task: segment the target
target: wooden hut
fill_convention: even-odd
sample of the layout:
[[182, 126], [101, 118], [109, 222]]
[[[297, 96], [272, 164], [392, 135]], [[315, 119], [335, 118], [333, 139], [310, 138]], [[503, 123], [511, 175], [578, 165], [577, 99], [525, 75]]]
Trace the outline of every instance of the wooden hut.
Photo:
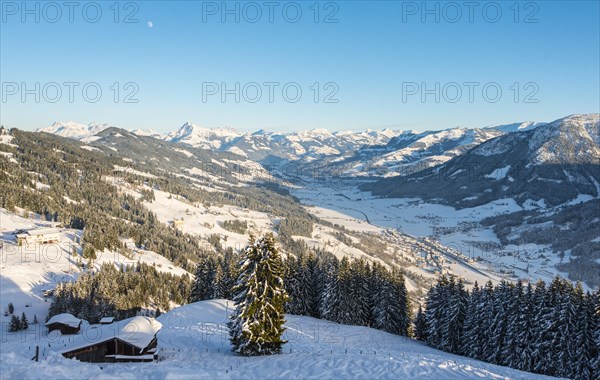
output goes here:
[[75, 334], [79, 333], [81, 326], [82, 320], [68, 313], [61, 313], [63, 314], [58, 314], [50, 318], [45, 324], [49, 331], [60, 330], [61, 334]]
[[90, 331], [85, 333], [87, 339], [79, 339], [62, 351], [62, 355], [68, 358], [75, 358], [80, 361], [89, 362], [149, 362], [157, 359], [157, 334], [162, 326], [159, 322], [152, 318], [138, 316], [108, 325], [96, 325], [90, 326]]

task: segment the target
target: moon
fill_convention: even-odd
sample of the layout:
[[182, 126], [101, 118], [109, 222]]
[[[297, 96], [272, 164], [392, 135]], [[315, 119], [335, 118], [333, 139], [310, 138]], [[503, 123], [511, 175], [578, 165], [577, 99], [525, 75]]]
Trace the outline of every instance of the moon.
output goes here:
[[153, 27], [153, 22], [152, 21], [148, 21], [147, 24], [148, 27], [151, 28]]

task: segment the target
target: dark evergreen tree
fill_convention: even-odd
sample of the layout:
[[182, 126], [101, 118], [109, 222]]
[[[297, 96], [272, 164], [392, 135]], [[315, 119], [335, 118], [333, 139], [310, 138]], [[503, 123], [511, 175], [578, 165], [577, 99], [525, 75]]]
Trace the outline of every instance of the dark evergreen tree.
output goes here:
[[425, 313], [423, 311], [421, 306], [419, 304], [419, 308], [415, 320], [414, 335], [417, 340], [423, 341], [427, 341], [427, 325]]
[[481, 326], [485, 334], [482, 344], [482, 348], [480, 360], [485, 360], [488, 358], [493, 357], [494, 353], [497, 348], [494, 346], [492, 338], [492, 331], [493, 322], [496, 317], [495, 313], [496, 309], [494, 305], [495, 299], [496, 299], [492, 282], [488, 281], [483, 289], [482, 294], [480, 312]]
[[296, 315], [306, 315], [306, 312], [304, 308], [303, 296], [300, 281], [301, 273], [300, 262], [301, 258], [296, 258], [292, 256], [287, 258], [285, 262], [285, 285], [289, 300], [286, 304], [286, 313]]
[[190, 293], [190, 302], [195, 302], [209, 299], [213, 299], [216, 289], [218, 289], [218, 283], [216, 282], [217, 266], [216, 260], [213, 257], [201, 259], [197, 266], [195, 276], [195, 280]]
[[486, 333], [483, 329], [481, 321], [481, 311], [483, 310], [482, 299], [482, 293], [477, 282], [475, 282], [473, 289], [468, 299], [467, 312], [464, 323], [462, 351], [464, 355], [478, 359], [481, 359], [482, 355], [484, 339], [486, 339]]
[[14, 312], [14, 306], [11, 301], [8, 305], [8, 312], [9, 314], [13, 314]]
[[540, 329], [540, 333], [537, 338], [536, 347], [536, 364], [534, 368], [535, 372], [547, 374], [553, 376], [558, 373], [558, 359], [560, 352], [561, 334], [560, 327], [561, 315], [564, 301], [563, 292], [564, 283], [558, 276], [551, 283], [548, 288], [545, 295], [543, 304], [539, 309], [537, 317], [537, 321], [545, 321], [545, 323], [541, 323]]
[[524, 295], [520, 312], [516, 321], [517, 341], [517, 346], [515, 356], [517, 358], [517, 362], [509, 361], [509, 365], [513, 366], [524, 371], [531, 372], [534, 367], [534, 348], [536, 323], [535, 318], [536, 310], [534, 300], [533, 288], [531, 284], [528, 284], [527, 289]]
[[301, 291], [301, 299], [304, 304], [303, 308], [305, 313], [304, 315], [319, 318], [320, 314], [319, 310], [320, 296], [322, 294], [324, 285], [324, 274], [319, 265], [318, 259], [311, 253], [303, 256], [301, 264], [300, 280], [299, 283]]
[[333, 258], [327, 265], [326, 272], [326, 277], [324, 290], [322, 295], [322, 299], [320, 307], [321, 311], [320, 313], [324, 319], [336, 322], [340, 321], [340, 316], [342, 305], [344, 301], [343, 297], [341, 293], [341, 288], [339, 279], [340, 263], [337, 258]]
[[520, 316], [524, 314], [524, 304], [523, 306], [524, 290], [523, 284], [520, 279], [516, 284], [517, 285], [511, 287], [512, 291], [507, 302], [507, 308], [502, 312], [507, 315], [506, 324], [507, 323], [505, 344], [501, 353], [503, 364], [517, 369], [522, 359], [520, 350], [518, 325], [520, 320]]
[[438, 278], [437, 282], [429, 291], [427, 296], [426, 309], [427, 335], [427, 343], [434, 348], [440, 348], [443, 340], [443, 333], [444, 317], [448, 292], [448, 286], [449, 282], [447, 276], [443, 275]]
[[373, 307], [371, 291], [369, 280], [370, 280], [370, 267], [363, 258], [351, 262], [348, 274], [349, 290], [348, 298], [346, 298], [346, 304], [351, 311], [343, 323], [364, 326], [370, 326], [372, 321], [371, 311]]
[[15, 332], [20, 330], [21, 328], [21, 324], [19, 318], [13, 314], [11, 317], [11, 318], [8, 329], [9, 332]]
[[593, 374], [592, 378], [600, 378], [600, 287], [595, 294], [590, 302], [595, 310], [591, 318], [592, 322], [592, 327], [594, 331], [594, 345], [591, 351], [591, 357], [594, 358], [592, 362]]
[[24, 312], [23, 312], [21, 316], [20, 323], [20, 329], [25, 330], [27, 330], [29, 327], [29, 323], [27, 318]]
[[468, 296], [461, 278], [457, 282], [451, 277], [449, 289], [449, 297], [447, 300], [448, 306], [445, 311], [444, 319], [442, 327], [443, 331], [443, 336], [441, 346], [445, 351], [457, 354], [461, 354], [463, 334], [464, 322], [466, 315], [468, 303]]
[[581, 379], [592, 379], [595, 375], [594, 361], [597, 357], [593, 356], [595, 352], [594, 331], [595, 327], [594, 314], [594, 310], [595, 306], [593, 296], [589, 293], [584, 296], [582, 287], [579, 282], [574, 290], [574, 295], [577, 300], [578, 307], [575, 313], [577, 317], [575, 321], [574, 332], [572, 339], [574, 352], [571, 356], [571, 362], [568, 363], [571, 377]]
[[243, 258], [240, 264], [240, 273], [237, 283], [234, 288], [234, 300], [236, 308], [231, 316], [228, 324], [230, 331], [230, 339], [235, 353], [249, 356], [275, 354], [281, 353], [282, 345], [287, 342], [281, 339], [284, 330], [284, 309], [287, 298], [283, 280], [284, 270], [282, 260], [276, 247], [273, 235], [270, 233], [257, 239], [251, 236], [249, 244], [245, 248]]

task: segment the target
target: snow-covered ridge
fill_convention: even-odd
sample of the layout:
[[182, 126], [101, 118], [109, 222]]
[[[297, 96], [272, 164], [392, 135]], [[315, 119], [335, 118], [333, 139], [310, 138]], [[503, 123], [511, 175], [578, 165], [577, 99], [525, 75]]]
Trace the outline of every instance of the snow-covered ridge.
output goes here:
[[88, 125], [78, 123], [70, 121], [68, 122], [61, 122], [59, 121], [54, 123], [49, 127], [37, 129], [36, 132], [43, 132], [50, 133], [64, 137], [71, 138], [79, 140], [84, 138], [89, 137], [101, 132], [106, 129], [111, 127], [110, 125], [106, 124], [89, 123]]

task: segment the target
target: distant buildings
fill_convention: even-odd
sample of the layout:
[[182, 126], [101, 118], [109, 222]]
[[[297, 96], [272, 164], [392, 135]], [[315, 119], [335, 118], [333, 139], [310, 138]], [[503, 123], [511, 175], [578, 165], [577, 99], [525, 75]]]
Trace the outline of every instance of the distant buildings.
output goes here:
[[181, 219], [175, 219], [171, 221], [171, 225], [175, 228], [181, 230], [184, 224], [184, 222], [183, 218]]
[[26, 245], [47, 244], [60, 243], [60, 233], [58, 229], [52, 228], [40, 228], [38, 229], [33, 229], [16, 235], [17, 239], [17, 243], [19, 246]]

